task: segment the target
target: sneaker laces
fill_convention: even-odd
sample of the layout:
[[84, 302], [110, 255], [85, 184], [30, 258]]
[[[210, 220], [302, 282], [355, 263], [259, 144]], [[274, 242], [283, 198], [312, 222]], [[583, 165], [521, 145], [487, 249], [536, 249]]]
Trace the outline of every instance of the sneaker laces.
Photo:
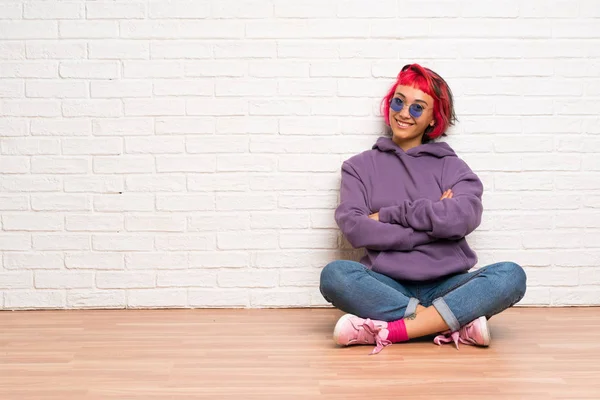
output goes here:
[[454, 342], [457, 350], [459, 349], [459, 343], [470, 345], [476, 345], [476, 341], [472, 338], [473, 334], [473, 324], [468, 324], [459, 330], [451, 333], [449, 331], [435, 337], [434, 339], [434, 343], [441, 346], [442, 344], [447, 343]]
[[376, 347], [371, 351], [370, 355], [378, 354], [383, 348], [392, 344], [392, 342], [388, 340], [380, 338], [379, 332], [383, 329], [381, 326], [375, 326], [372, 320], [366, 319], [364, 323], [358, 326], [363, 328], [365, 332], [372, 336], [376, 343]]

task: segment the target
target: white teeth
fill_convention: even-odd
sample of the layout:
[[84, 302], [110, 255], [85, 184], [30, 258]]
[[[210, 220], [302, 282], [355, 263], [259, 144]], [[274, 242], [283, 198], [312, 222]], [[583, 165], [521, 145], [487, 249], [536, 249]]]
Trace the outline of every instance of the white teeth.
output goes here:
[[397, 120], [396, 121], [399, 127], [403, 128], [407, 128], [407, 127], [411, 126], [411, 124], [403, 123]]

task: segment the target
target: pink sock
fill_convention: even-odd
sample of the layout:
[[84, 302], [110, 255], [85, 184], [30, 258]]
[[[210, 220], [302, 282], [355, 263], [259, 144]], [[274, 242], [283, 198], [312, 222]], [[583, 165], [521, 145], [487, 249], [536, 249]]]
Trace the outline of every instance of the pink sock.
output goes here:
[[389, 323], [387, 328], [389, 332], [387, 339], [393, 343], [408, 341], [409, 339], [406, 328], [405, 322], [402, 318], [401, 320], [394, 321]]

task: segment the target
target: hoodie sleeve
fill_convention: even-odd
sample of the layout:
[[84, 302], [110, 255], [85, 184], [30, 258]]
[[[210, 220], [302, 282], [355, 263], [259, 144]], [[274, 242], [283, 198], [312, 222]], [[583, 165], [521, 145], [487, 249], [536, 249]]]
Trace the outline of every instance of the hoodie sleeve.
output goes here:
[[483, 185], [477, 176], [464, 161], [456, 157], [452, 157], [445, 163], [442, 175], [448, 178], [442, 180], [443, 190], [451, 189], [453, 193], [453, 198], [435, 201], [427, 199], [419, 199], [414, 201], [406, 200], [399, 206], [384, 207], [379, 212], [380, 221], [399, 224], [405, 227], [409, 227], [419, 231], [423, 231], [436, 238], [457, 240], [466, 236], [477, 228], [481, 222], [483, 208], [481, 200], [483, 192]]
[[380, 251], [411, 251], [415, 246], [435, 241], [436, 240], [424, 232], [417, 232], [411, 228], [398, 225], [385, 223], [369, 218], [369, 209], [366, 202], [367, 196], [365, 187], [359, 176], [351, 165], [345, 162], [342, 167], [342, 174], [340, 196], [340, 203], [335, 212], [335, 220], [348, 241], [355, 248], [365, 247], [369, 249]]

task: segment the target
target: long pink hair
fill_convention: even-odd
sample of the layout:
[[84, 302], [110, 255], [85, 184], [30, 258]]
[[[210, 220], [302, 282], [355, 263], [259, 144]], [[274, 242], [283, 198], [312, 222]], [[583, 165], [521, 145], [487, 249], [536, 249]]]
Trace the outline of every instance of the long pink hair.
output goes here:
[[411, 86], [420, 90], [429, 95], [434, 99], [433, 112], [433, 117], [435, 121], [435, 126], [426, 128], [425, 135], [428, 139], [435, 139], [445, 134], [446, 130], [455, 123], [456, 119], [454, 110], [452, 93], [448, 85], [443, 78], [433, 71], [418, 64], [408, 64], [402, 68], [398, 75], [395, 83], [389, 90], [381, 103], [381, 111], [385, 118], [386, 125], [390, 126], [389, 115], [389, 106], [398, 85]]

